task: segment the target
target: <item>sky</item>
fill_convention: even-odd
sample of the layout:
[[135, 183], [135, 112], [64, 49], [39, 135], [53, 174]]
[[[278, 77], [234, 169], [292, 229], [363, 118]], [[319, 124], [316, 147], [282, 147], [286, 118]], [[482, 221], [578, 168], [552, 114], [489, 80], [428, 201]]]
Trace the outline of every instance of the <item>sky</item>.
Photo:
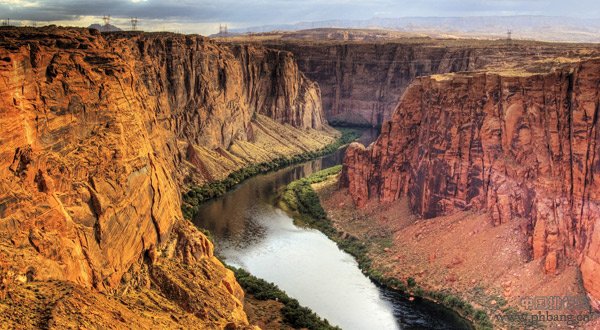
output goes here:
[[108, 0], [98, 1], [76, 0], [0, 0], [0, 19], [9, 18], [18, 24], [47, 24], [87, 26], [93, 23], [102, 23], [102, 15], [111, 15], [111, 23], [124, 28], [129, 27], [129, 17], [139, 17], [139, 28], [148, 31], [166, 30], [178, 32], [208, 34], [216, 33], [220, 23], [226, 24], [231, 28], [244, 28], [250, 26], [291, 23], [337, 19], [367, 19], [375, 17], [409, 17], [413, 16], [428, 17], [538, 15], [589, 18], [600, 18], [600, 0], [424, 0], [365, 0], [361, 1], [339, 0], [250, 0], [243, 1], [223, 0]]

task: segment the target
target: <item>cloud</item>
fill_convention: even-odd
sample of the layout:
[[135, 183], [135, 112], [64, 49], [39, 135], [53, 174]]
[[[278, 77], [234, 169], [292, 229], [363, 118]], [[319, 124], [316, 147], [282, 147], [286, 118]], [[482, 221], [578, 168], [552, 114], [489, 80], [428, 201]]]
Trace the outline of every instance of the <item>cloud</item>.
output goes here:
[[565, 1], [561, 0], [376, 0], [359, 2], [352, 0], [249, 0], [245, 1], [223, 0], [111, 0], [98, 1], [78, 0], [0, 0], [0, 18], [10, 18], [14, 20], [61, 22], [71, 22], [76, 25], [93, 20], [100, 21], [99, 16], [110, 15], [115, 18], [139, 17], [142, 25], [155, 28], [161, 24], [176, 24], [188, 28], [212, 26], [221, 22], [237, 27], [254, 25], [292, 23], [303, 21], [313, 21], [335, 19], [367, 19], [373, 17], [440, 16], [513, 15], [519, 14], [534, 15], [564, 15], [586, 17], [600, 17], [600, 5], [594, 0]]

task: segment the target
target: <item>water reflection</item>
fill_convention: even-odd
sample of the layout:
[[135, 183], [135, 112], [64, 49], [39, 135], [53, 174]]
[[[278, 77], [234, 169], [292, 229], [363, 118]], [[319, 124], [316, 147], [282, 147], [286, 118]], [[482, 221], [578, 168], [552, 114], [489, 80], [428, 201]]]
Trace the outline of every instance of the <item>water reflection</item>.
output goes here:
[[208, 229], [217, 239], [216, 245], [219, 250], [234, 246], [243, 249], [261, 241], [264, 237], [265, 231], [264, 225], [260, 225], [257, 221], [260, 217], [261, 212], [265, 207], [272, 208], [278, 195], [278, 191], [293, 181], [309, 175], [322, 169], [337, 165], [342, 162], [343, 150], [340, 150], [330, 156], [302, 164], [286, 168], [279, 171], [255, 177], [247, 181], [222, 197], [208, 202], [201, 206], [195, 221], [200, 227]]
[[[245, 269], [259, 277], [275, 283], [302, 304], [309, 307], [332, 323], [347, 329], [397, 329], [401, 327], [409, 329], [455, 329], [464, 328], [454, 315], [425, 302], [410, 302], [395, 293], [380, 289], [361, 273], [355, 260], [349, 255], [339, 250], [334, 242], [318, 231], [296, 227], [289, 216], [275, 206], [278, 191], [293, 181], [325, 168], [341, 163], [343, 155], [343, 149], [333, 155], [249, 179], [234, 190], [219, 198], [203, 205], [194, 221], [198, 226], [210, 230], [215, 238], [217, 252], [228, 263]], [[370, 143], [368, 136], [364, 142]]]

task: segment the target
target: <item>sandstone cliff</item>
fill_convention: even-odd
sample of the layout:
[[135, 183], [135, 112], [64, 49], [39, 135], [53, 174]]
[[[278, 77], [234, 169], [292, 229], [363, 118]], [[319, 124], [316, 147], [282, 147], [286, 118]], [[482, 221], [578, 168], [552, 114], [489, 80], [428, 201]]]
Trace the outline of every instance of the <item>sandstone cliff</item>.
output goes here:
[[268, 40], [261, 42], [269, 47], [291, 51], [297, 59], [299, 67], [311, 79], [319, 83], [322, 91], [323, 107], [329, 121], [342, 124], [379, 125], [390, 119], [400, 97], [416, 77], [455, 72], [481, 70], [491, 70], [499, 67], [514, 66], [521, 70], [526, 66], [544, 66], [558, 57], [576, 57], [587, 56], [591, 52], [598, 52], [598, 47], [593, 45], [553, 44], [530, 41], [519, 41], [507, 46], [506, 41], [474, 40], [439, 40], [427, 38], [400, 38], [392, 36], [380, 37], [377, 31], [369, 30], [361, 30], [343, 31], [343, 34], [360, 35], [361, 41], [335, 40], [339, 30], [332, 29], [333, 36], [322, 34], [330, 30], [324, 29], [285, 34], [280, 39]]
[[380, 44], [376, 43], [346, 43], [330, 44], [295, 42], [287, 42], [281, 45], [269, 45], [291, 51], [295, 55], [302, 70], [312, 79], [318, 82], [322, 90], [323, 106], [330, 121], [347, 124], [370, 125], [379, 125], [390, 118], [400, 96], [416, 77], [430, 74], [473, 70], [481, 66], [476, 61], [476, 50], [467, 48], [425, 47], [418, 45], [399, 43]]
[[[303, 76], [289, 53], [257, 47], [222, 47], [202, 37], [171, 34], [118, 33], [102, 35], [93, 30], [51, 28], [5, 28], [0, 35], [0, 267], [0, 304], [8, 324], [24, 324], [18, 310], [28, 303], [15, 304], [15, 297], [28, 297], [22, 293], [36, 286], [52, 287], [55, 280], [77, 289], [49, 293], [41, 299], [27, 301], [43, 305], [40, 320], [28, 320], [40, 326], [64, 327], [60, 306], [77, 310], [86, 295], [102, 300], [106, 310], [117, 310], [131, 314], [137, 304], [160, 306], [156, 293], [172, 302], [173, 317], [157, 307], [155, 316], [164, 313], [163, 318], [145, 314], [131, 320], [133, 327], [155, 326], [175, 327], [182, 316], [188, 321], [179, 323], [199, 327], [223, 327], [228, 324], [244, 326], [248, 322], [242, 308], [243, 293], [232, 274], [213, 255], [212, 244], [195, 228], [186, 223], [180, 212], [181, 185], [211, 180], [218, 175], [207, 173], [206, 167], [216, 163], [231, 162], [217, 174], [222, 175], [256, 160], [236, 151], [240, 145], [247, 149], [272, 142], [273, 153], [261, 157], [268, 159], [323, 146], [333, 139], [332, 134], [320, 131], [327, 124], [322, 118], [319, 87]], [[81, 315], [82, 322], [128, 322], [125, 316], [104, 314], [105, 319], [93, 321], [93, 313]], [[259, 136], [275, 134], [296, 133], [299, 140], [274, 141]], [[203, 150], [202, 158], [189, 150]], [[34, 283], [25, 287], [18, 283]]]
[[546, 73], [468, 73], [420, 78], [406, 91], [390, 121], [384, 124], [379, 139], [367, 148], [358, 144], [350, 145], [345, 158], [341, 184], [348, 188], [356, 204], [363, 205], [372, 198], [386, 203], [407, 195], [413, 211], [424, 218], [450, 214], [458, 210], [485, 210], [493, 223], [504, 223], [518, 217], [528, 219], [528, 231], [533, 260], [543, 258], [546, 272], [554, 273], [573, 259], [580, 265], [584, 286], [596, 308], [600, 307], [600, 229], [596, 228], [600, 217], [600, 187], [597, 183], [598, 162], [598, 114], [600, 110], [600, 60], [590, 60], [565, 66]]

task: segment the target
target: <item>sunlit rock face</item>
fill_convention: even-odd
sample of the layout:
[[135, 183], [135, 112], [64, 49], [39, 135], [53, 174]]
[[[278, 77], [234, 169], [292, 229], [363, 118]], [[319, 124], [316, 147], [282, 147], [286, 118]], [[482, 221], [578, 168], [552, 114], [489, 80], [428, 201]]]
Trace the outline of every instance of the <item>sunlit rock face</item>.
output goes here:
[[[101, 34], [94, 30], [54, 28], [5, 28], [0, 35], [0, 245], [0, 277], [9, 287], [14, 279], [65, 281], [94, 290], [112, 292], [123, 283], [123, 276], [140, 262], [150, 269], [148, 273], [154, 284], [182, 308], [211, 325], [248, 324], [242, 306], [243, 292], [229, 271], [213, 255], [212, 244], [194, 227], [186, 225], [181, 213], [181, 188], [184, 181], [189, 184], [215, 179], [202, 167], [230, 157], [231, 147], [254, 142], [256, 135], [283, 129], [315, 132], [327, 126], [322, 114], [319, 87], [300, 73], [290, 53], [260, 47], [238, 46], [219, 46], [203, 37], [171, 34], [119, 33]], [[189, 161], [189, 148], [207, 150], [217, 155], [195, 164]], [[255, 160], [248, 158], [229, 160], [235, 164], [223, 170], [221, 176]], [[298, 144], [296, 149], [283, 152], [296, 153], [317, 145]], [[201, 312], [191, 301], [200, 297], [206, 302]]]
[[302, 70], [312, 79], [318, 82], [322, 91], [323, 107], [329, 120], [335, 123], [357, 125], [369, 125], [378, 126], [385, 120], [389, 120], [399, 98], [414, 79], [420, 76], [442, 73], [472, 70], [480, 67], [489, 62], [486, 58], [478, 59], [480, 53], [477, 48], [431, 47], [409, 43], [346, 43], [342, 42], [330, 43], [308, 42], [303, 40], [295, 41], [290, 40], [279, 44], [267, 45], [287, 50], [295, 55]]
[[379, 139], [367, 148], [358, 144], [350, 145], [345, 158], [340, 185], [347, 188], [358, 206], [363, 206], [370, 199], [389, 202], [408, 195], [412, 210], [424, 218], [431, 218], [461, 210], [486, 210], [492, 223], [499, 224], [520, 216], [529, 219], [529, 232], [533, 259], [544, 258], [545, 272], [556, 273], [569, 259], [580, 263], [584, 285], [596, 308], [600, 299], [600, 233], [596, 226], [600, 217], [600, 187], [597, 176], [600, 172], [598, 124], [600, 77], [600, 60], [590, 60], [560, 67], [548, 73], [533, 74], [505, 73], [494, 74], [478, 73], [435, 76], [417, 79], [404, 94], [390, 121], [384, 123]]
[[[548, 67], [559, 58], [579, 59], [598, 52], [599, 48], [593, 45], [559, 44], [545, 43], [533, 41], [521, 41], [508, 44], [503, 40], [435, 39], [421, 36], [381, 35], [381, 31], [371, 30], [357, 30], [316, 29], [286, 33], [282, 32], [281, 37], [273, 40], [267, 39], [261, 42], [267, 46], [292, 52], [296, 58], [300, 69], [311, 79], [318, 83], [322, 91], [323, 107], [329, 122], [340, 124], [378, 126], [391, 118], [400, 97], [416, 78], [430, 75], [479, 70], [492, 71], [509, 66], [521, 70], [526, 68], [536, 70], [544, 66]], [[255, 43], [261, 41], [251, 40]]]

